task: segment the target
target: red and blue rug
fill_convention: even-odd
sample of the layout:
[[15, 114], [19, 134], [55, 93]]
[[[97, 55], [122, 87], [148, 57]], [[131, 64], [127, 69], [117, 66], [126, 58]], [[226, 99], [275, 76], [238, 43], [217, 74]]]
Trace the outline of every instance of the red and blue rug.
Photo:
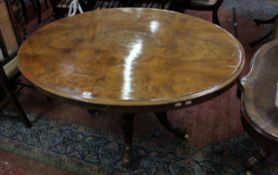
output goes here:
[[[3, 116], [1, 117], [0, 128], [0, 148], [6, 150], [70, 171], [80, 174], [143, 174], [169, 174], [173, 175], [188, 174], [196, 174], [200, 175], [205, 174], [226, 174], [230, 175], [241, 174], [245, 174], [241, 163], [256, 150], [260, 148], [245, 134], [209, 145], [203, 148], [197, 148], [179, 140], [170, 140], [159, 131], [155, 129], [145, 137], [138, 138], [134, 137], [134, 163], [132, 167], [128, 169], [121, 167], [121, 158], [124, 145], [122, 136], [111, 133], [104, 130], [98, 130], [71, 124], [67, 124], [59, 121], [51, 121], [47, 119], [35, 119], [36, 115], [29, 115], [33, 122], [33, 127], [27, 130], [20, 121]], [[278, 155], [274, 154], [253, 168], [253, 173], [263, 175], [278, 174]]]

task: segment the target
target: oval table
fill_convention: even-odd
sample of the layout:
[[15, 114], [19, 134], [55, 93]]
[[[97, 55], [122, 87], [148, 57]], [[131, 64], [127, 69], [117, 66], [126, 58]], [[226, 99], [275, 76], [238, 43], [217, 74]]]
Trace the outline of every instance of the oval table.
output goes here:
[[128, 167], [132, 158], [132, 139], [134, 114], [144, 112], [156, 112], [158, 119], [167, 129], [174, 132], [181, 137], [185, 137], [186, 131], [178, 128], [170, 124], [167, 118], [167, 111], [191, 106], [210, 99], [222, 93], [232, 86], [237, 79], [244, 65], [244, 51], [241, 45], [233, 36], [223, 29], [201, 19], [187, 15], [169, 11], [151, 9], [130, 8], [97, 10], [56, 21], [45, 26], [34, 33], [24, 42], [20, 49], [18, 62], [20, 71], [36, 87], [47, 94], [65, 101], [94, 109], [122, 111], [122, 127], [126, 145], [123, 157], [123, 164]]

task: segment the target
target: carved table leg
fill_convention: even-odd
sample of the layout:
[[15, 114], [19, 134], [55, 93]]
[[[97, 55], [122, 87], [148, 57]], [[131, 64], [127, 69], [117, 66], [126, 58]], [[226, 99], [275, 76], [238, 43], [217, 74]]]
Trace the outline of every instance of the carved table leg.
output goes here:
[[171, 132], [173, 132], [178, 137], [182, 139], [185, 139], [187, 142], [188, 136], [186, 129], [181, 129], [176, 126], [171, 124], [168, 119], [167, 114], [167, 112], [157, 112], [156, 114], [155, 112], [156, 116], [160, 122], [165, 128]]
[[265, 151], [267, 150], [262, 149], [261, 150], [257, 152], [246, 161], [243, 164], [245, 170], [249, 170], [250, 169], [256, 164], [261, 161], [269, 155], [269, 152]]
[[129, 167], [131, 165], [132, 159], [132, 144], [133, 132], [133, 128], [134, 114], [123, 114], [122, 119], [122, 128], [124, 136], [125, 142], [125, 148], [123, 156], [122, 163], [124, 167]]

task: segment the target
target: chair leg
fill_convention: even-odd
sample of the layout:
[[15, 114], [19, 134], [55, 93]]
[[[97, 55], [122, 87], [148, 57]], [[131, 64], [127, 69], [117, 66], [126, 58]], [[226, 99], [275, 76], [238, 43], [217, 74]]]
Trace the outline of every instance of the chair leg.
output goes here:
[[48, 1], [49, 0], [44, 0], [46, 8], [47, 10], [49, 8]]
[[24, 21], [27, 22], [27, 18], [28, 18], [26, 6], [24, 0], [19, 0], [20, 4], [21, 4], [24, 16]]
[[36, 8], [38, 17], [38, 23], [41, 23], [41, 18], [42, 20], [41, 13], [41, 9], [40, 0], [34, 0], [36, 4]]
[[212, 12], [212, 22], [215, 24], [220, 25], [219, 19], [218, 16], [218, 9], [214, 9]]
[[0, 82], [9, 99], [10, 99], [12, 103], [15, 107], [22, 120], [22, 121], [28, 129], [29, 128], [32, 126], [24, 111], [18, 101], [16, 97], [13, 93], [14, 92], [11, 92], [8, 78], [7, 78], [5, 73], [2, 67], [0, 67]]
[[27, 116], [19, 103], [17, 99], [13, 93], [9, 92], [8, 96], [9, 96], [11, 101], [16, 108], [16, 109], [22, 120], [22, 121], [27, 128], [31, 128], [32, 126], [28, 118], [27, 117]]
[[236, 9], [234, 6], [232, 10], [233, 18], [233, 25], [234, 31], [234, 35], [238, 40], [238, 26], [236, 13]]
[[185, 2], [181, 0], [174, 0], [173, 4], [172, 4], [170, 9], [177, 12], [184, 13], [186, 6]]
[[35, 12], [37, 11], [35, 0], [31, 0], [32, 5], [34, 13]]

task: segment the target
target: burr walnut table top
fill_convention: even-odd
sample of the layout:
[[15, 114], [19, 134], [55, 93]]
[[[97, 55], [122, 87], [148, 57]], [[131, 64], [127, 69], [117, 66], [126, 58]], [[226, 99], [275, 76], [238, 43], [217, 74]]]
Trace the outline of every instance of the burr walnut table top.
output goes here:
[[151, 9], [122, 8], [118, 9], [97, 10], [66, 18], [50, 23], [33, 34], [26, 40], [20, 49], [18, 62], [21, 72], [37, 87], [45, 92], [58, 97], [83, 104], [110, 107], [130, 107], [139, 108], [161, 106], [172, 108], [193, 104], [194, 100], [202, 98], [217, 92], [232, 84], [239, 75], [244, 65], [244, 52], [240, 43], [230, 34], [222, 28], [195, 17], [174, 12]]

